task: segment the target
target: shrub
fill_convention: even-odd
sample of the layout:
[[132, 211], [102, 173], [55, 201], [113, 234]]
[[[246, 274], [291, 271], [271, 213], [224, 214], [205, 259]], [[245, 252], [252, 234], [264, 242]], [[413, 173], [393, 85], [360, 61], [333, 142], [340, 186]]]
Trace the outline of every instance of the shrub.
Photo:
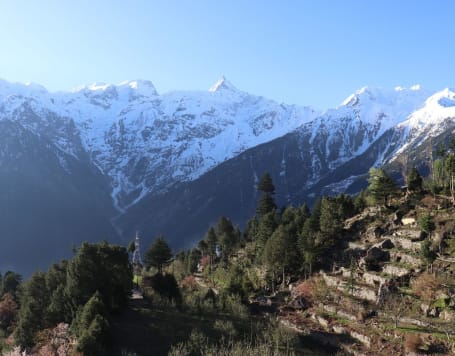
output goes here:
[[190, 275], [189, 275], [182, 280], [181, 285], [182, 288], [191, 291], [193, 291], [197, 289], [197, 283], [194, 276]]
[[411, 282], [412, 287], [415, 294], [423, 299], [424, 301], [429, 302], [433, 301], [435, 299], [437, 292], [441, 285], [439, 280], [433, 275], [429, 273], [424, 272]]
[[182, 297], [177, 282], [175, 278], [172, 274], [165, 273], [165, 275], [159, 272], [151, 277], [143, 277], [143, 286], [146, 292], [148, 288], [152, 288], [159, 296], [166, 299], [170, 302], [173, 302], [177, 304], [182, 304]]

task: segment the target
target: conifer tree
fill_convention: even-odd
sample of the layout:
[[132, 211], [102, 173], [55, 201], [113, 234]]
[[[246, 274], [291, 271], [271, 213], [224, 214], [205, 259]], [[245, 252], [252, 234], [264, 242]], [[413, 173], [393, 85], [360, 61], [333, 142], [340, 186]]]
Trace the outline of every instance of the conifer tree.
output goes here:
[[14, 335], [16, 342], [24, 349], [29, 348], [33, 346], [35, 333], [46, 326], [47, 316], [45, 312], [47, 308], [49, 297], [46, 286], [45, 275], [41, 272], [35, 272], [25, 286], [21, 301], [21, 306], [19, 312], [19, 320]]
[[282, 282], [285, 283], [285, 275], [294, 269], [299, 260], [296, 237], [292, 234], [289, 233], [283, 225], [280, 225], [274, 232], [270, 238], [266, 243], [264, 248], [263, 257], [265, 264], [271, 269], [274, 274], [278, 273], [282, 273]]
[[258, 184], [257, 190], [266, 193], [273, 195], [275, 192], [275, 187], [273, 183], [272, 179], [269, 173], [265, 172], [261, 177]]
[[132, 287], [133, 275], [126, 248], [119, 246], [109, 244], [104, 241], [97, 244], [83, 243], [77, 252], [76, 256], [68, 263], [67, 272], [67, 280], [65, 293], [68, 297], [72, 307], [72, 311], [73, 317], [77, 308], [85, 304], [93, 295], [96, 291], [100, 292], [104, 303], [109, 310], [117, 310], [122, 308], [127, 304]]
[[256, 246], [259, 253], [260, 253], [264, 247], [267, 241], [272, 235], [278, 225], [277, 217], [274, 211], [273, 211], [264, 215], [259, 221], [258, 228], [257, 227]]
[[146, 252], [144, 261], [147, 268], [153, 267], [157, 268], [159, 273], [162, 273], [163, 266], [168, 263], [169, 263], [173, 255], [170, 247], [166, 241], [163, 236], [158, 236], [154, 241]]
[[258, 184], [257, 190], [263, 193], [259, 201], [257, 209], [257, 215], [260, 217], [264, 216], [264, 215], [273, 211], [277, 209], [273, 196], [275, 192], [275, 188], [269, 173], [265, 172], [261, 177]]
[[417, 170], [415, 166], [413, 166], [410, 171], [407, 177], [407, 188], [408, 192], [420, 192], [422, 189], [422, 178]]
[[397, 191], [397, 186], [393, 180], [389, 177], [383, 169], [379, 168], [371, 168], [369, 172], [369, 178], [368, 180], [370, 184], [368, 188], [371, 195], [377, 204], [381, 204], [387, 207], [387, 202], [389, 197]]
[[217, 239], [216, 233], [213, 227], [210, 227], [206, 234], [205, 241], [207, 242], [208, 250], [209, 255], [210, 253], [211, 258], [214, 258], [216, 253]]
[[221, 251], [221, 255], [224, 261], [226, 262], [238, 242], [238, 237], [233, 226], [231, 221], [227, 217], [222, 216], [218, 221], [216, 228], [216, 234]]
[[72, 327], [78, 337], [77, 350], [88, 356], [102, 355], [106, 354], [108, 340], [109, 323], [107, 319], [106, 309], [103, 303], [101, 293], [96, 292], [87, 302], [74, 320]]

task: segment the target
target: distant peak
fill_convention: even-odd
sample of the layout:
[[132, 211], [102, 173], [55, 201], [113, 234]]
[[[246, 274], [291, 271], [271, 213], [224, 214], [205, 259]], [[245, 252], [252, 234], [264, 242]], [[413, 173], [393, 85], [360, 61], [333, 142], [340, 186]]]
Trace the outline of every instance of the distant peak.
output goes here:
[[342, 102], [341, 106], [355, 106], [369, 102], [375, 102], [390, 103], [399, 100], [409, 100], [405, 98], [416, 98], [419, 100], [424, 96], [426, 96], [429, 92], [423, 89], [421, 85], [417, 84], [410, 87], [397, 86], [392, 89], [377, 87], [370, 87], [366, 86], [358, 90]]
[[132, 80], [130, 81], [125, 81], [117, 85], [108, 84], [101, 82], [96, 82], [90, 85], [86, 86], [80, 86], [74, 89], [73, 92], [107, 92], [125, 89], [133, 91], [138, 94], [144, 96], [151, 96], [158, 95], [156, 90], [152, 82], [148, 80]]
[[226, 79], [224, 75], [208, 90], [211, 92], [217, 92], [221, 90], [227, 90], [236, 91], [237, 89], [233, 84]]
[[138, 80], [133, 80], [120, 83], [118, 87], [128, 87], [133, 90], [137, 92], [138, 94], [146, 96], [151, 96], [158, 95], [158, 94], [155, 87], [151, 81], [149, 80], [144, 80], [136, 79]]
[[86, 88], [92, 91], [102, 90], [103, 91], [110, 87], [112, 85], [101, 82], [95, 82], [86, 87]]

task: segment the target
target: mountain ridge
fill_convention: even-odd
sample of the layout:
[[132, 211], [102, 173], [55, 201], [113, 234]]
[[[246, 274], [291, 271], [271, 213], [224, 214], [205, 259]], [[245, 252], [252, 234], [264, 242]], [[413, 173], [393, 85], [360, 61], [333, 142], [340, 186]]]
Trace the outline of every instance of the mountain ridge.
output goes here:
[[[243, 218], [251, 216], [256, 197], [255, 188], [259, 176], [265, 171], [270, 171], [276, 183], [280, 204], [311, 202], [321, 194], [356, 193], [362, 186], [362, 181], [370, 167], [397, 161], [405, 151], [420, 150], [432, 134], [434, 145], [438, 142], [437, 135], [449, 133], [455, 126], [455, 96], [452, 90], [428, 91], [420, 87], [385, 89], [365, 87], [352, 94], [338, 107], [321, 112], [307, 106], [286, 105], [241, 91], [223, 77], [209, 91], [175, 91], [159, 95], [151, 81], [136, 80], [114, 85], [100, 83], [81, 87], [72, 92], [49, 93], [45, 88], [35, 84], [14, 84], [0, 80], [0, 123], [14, 123], [19, 129], [14, 139], [24, 143], [24, 154], [34, 158], [31, 152], [38, 150], [59, 164], [43, 161], [39, 178], [65, 175], [69, 181], [86, 173], [85, 184], [104, 187], [82, 201], [72, 195], [76, 205], [104, 207], [108, 214], [100, 214], [88, 208], [87, 213], [100, 217], [100, 224], [116, 239], [129, 239], [138, 227], [150, 238], [160, 232], [170, 237], [174, 248], [190, 244], [200, 238], [216, 217], [212, 214], [232, 216], [237, 224], [244, 224]], [[0, 173], [11, 185], [22, 174], [29, 174], [26, 167], [13, 168], [2, 163], [18, 154], [13, 146], [1, 145], [0, 150]], [[32, 198], [46, 203], [47, 197], [44, 190]], [[21, 184], [35, 187], [37, 183], [31, 176]], [[173, 214], [180, 216], [181, 226], [171, 223]], [[73, 188], [64, 184], [61, 194], [66, 194], [65, 189], [81, 189], [78, 182]], [[40, 140], [39, 148], [35, 147], [37, 141], [23, 139], [25, 134]], [[24, 240], [34, 230], [22, 232]], [[38, 207], [37, 201], [23, 203]], [[166, 215], [156, 213], [161, 206]], [[0, 202], [0, 206], [7, 206], [7, 200]], [[185, 208], [173, 206], [178, 202]], [[155, 213], [160, 219], [150, 218]]]

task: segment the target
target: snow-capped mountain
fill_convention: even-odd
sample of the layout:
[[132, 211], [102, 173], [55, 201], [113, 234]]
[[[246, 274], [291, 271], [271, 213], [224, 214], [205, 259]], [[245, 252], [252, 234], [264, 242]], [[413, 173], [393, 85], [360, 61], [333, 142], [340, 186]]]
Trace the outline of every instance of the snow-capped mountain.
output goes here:
[[[207, 91], [181, 91], [159, 94], [150, 81], [136, 80], [115, 85], [95, 84], [78, 88], [70, 92], [51, 93], [41, 86], [34, 84], [15, 84], [0, 80], [0, 187], [7, 192], [0, 197], [0, 209], [7, 210], [13, 205], [34, 207], [22, 215], [20, 221], [31, 221], [40, 215], [40, 220], [28, 227], [13, 219], [0, 219], [0, 233], [4, 236], [14, 235], [25, 241], [36, 233], [41, 240], [51, 236], [56, 242], [69, 228], [79, 233], [68, 239], [75, 243], [84, 235], [92, 239], [101, 234], [116, 235], [127, 239], [139, 229], [148, 240], [158, 233], [164, 233], [176, 247], [187, 245], [202, 237], [206, 229], [221, 215], [229, 216], [241, 225], [255, 210], [257, 178], [265, 171], [270, 171], [277, 187], [278, 204], [312, 202], [318, 195], [358, 191], [370, 166], [399, 161], [400, 155], [430, 143], [436, 144], [439, 136], [452, 130], [455, 125], [455, 93], [449, 89], [438, 92], [428, 91], [420, 87], [385, 89], [365, 87], [351, 95], [338, 107], [320, 112], [309, 107], [281, 104], [240, 90], [223, 77]], [[95, 219], [101, 228], [92, 236]], [[60, 219], [59, 207], [67, 213], [64, 219]], [[83, 215], [91, 216], [91, 221], [81, 219]], [[52, 225], [57, 220], [63, 222], [57, 227]], [[0, 260], [7, 260], [9, 256], [0, 255]], [[73, 222], [68, 216], [78, 216]]]
[[[152, 83], [147, 81], [132, 81], [116, 85], [95, 84], [67, 93], [48, 93], [44, 88], [34, 85], [15, 85], [4, 82], [0, 83], [0, 118], [17, 121], [30, 130], [51, 137], [52, 141], [61, 152], [78, 157], [82, 148], [89, 156], [93, 162], [111, 180], [112, 196], [116, 207], [122, 211], [137, 202], [148, 193], [164, 190], [177, 182], [193, 180], [222, 162], [235, 156], [247, 149], [281, 136], [314, 119], [318, 113], [310, 108], [280, 104], [239, 90], [223, 77], [207, 92], [179, 91], [158, 95]], [[76, 143], [74, 134], [80, 139]]]

